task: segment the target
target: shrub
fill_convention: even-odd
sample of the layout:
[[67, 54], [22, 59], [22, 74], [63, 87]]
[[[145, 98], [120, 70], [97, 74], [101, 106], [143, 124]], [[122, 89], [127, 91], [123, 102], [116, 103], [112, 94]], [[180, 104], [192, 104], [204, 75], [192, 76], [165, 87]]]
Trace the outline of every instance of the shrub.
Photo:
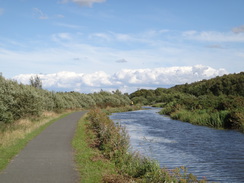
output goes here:
[[108, 158], [113, 159], [119, 155], [117, 154], [125, 154], [127, 151], [129, 147], [129, 141], [128, 136], [124, 128], [119, 125], [117, 126], [114, 125], [113, 121], [111, 121], [105, 113], [101, 112], [101, 110], [99, 109], [94, 109], [89, 112], [89, 120], [91, 121], [91, 125], [94, 131], [96, 132], [98, 139], [97, 145], [99, 149], [103, 151], [105, 156]]
[[40, 78], [38, 76], [30, 78], [30, 85], [19, 84], [15, 81], [5, 79], [5, 78], [0, 75], [0, 122], [7, 123], [12, 122], [18, 119], [32, 116], [36, 116], [40, 115], [44, 110], [49, 111], [62, 112], [63, 110], [72, 109], [72, 110], [84, 108], [90, 108], [95, 106], [99, 106], [105, 108], [109, 106], [112, 107], [125, 106], [130, 104], [130, 100], [128, 96], [124, 95], [118, 90], [112, 93], [108, 92], [102, 91], [98, 93], [90, 94], [84, 94], [76, 92], [52, 92], [42, 89]]
[[13, 114], [9, 111], [7, 111], [7, 109], [4, 105], [2, 101], [0, 101], [0, 122], [7, 123], [12, 122], [13, 120]]
[[244, 119], [244, 111], [241, 107], [240, 109], [233, 110], [229, 113], [228, 114], [226, 118], [226, 122], [225, 124], [228, 128], [235, 129], [240, 129], [243, 133]]

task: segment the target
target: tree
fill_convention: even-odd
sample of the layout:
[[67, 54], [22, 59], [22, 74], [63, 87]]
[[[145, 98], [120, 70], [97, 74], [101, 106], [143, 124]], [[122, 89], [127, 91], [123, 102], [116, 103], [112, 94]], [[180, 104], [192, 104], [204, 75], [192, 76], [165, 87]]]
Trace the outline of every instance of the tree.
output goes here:
[[36, 88], [41, 89], [42, 89], [42, 82], [39, 76], [37, 74], [34, 78], [33, 75], [30, 79], [30, 85]]

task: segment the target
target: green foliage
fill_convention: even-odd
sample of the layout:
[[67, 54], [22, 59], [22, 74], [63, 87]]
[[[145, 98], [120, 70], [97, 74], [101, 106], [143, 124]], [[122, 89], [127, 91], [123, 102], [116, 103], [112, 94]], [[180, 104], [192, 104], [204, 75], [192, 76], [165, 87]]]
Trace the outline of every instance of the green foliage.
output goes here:
[[97, 147], [104, 152], [105, 157], [112, 159], [114, 159], [119, 154], [125, 154], [127, 151], [129, 147], [129, 139], [127, 134], [124, 128], [119, 125], [117, 126], [114, 125], [113, 121], [110, 120], [106, 114], [100, 111], [102, 110], [98, 109], [93, 109], [95, 110], [91, 110], [88, 114], [89, 118], [88, 118], [94, 131], [95, 131], [99, 140], [97, 143]]
[[209, 80], [203, 80], [199, 82], [191, 83], [193, 84], [178, 85], [172, 88], [172, 90], [174, 90], [185, 93], [191, 94], [196, 96], [205, 95], [216, 95], [214, 96], [225, 95], [244, 96], [244, 72], [242, 72], [238, 74], [233, 74], [225, 75], [221, 77], [217, 77]]
[[88, 182], [95, 183], [102, 182], [103, 178], [103, 176], [110, 174], [114, 174], [115, 172], [115, 168], [114, 164], [108, 161], [107, 162], [105, 158], [103, 158], [100, 152], [91, 147], [90, 142], [91, 144], [93, 139], [94, 141], [94, 135], [91, 130], [88, 129], [88, 125], [89, 125], [88, 121], [83, 117], [79, 122], [77, 128], [74, 139], [73, 138], [72, 144], [75, 150], [75, 158], [76, 162], [78, 165], [79, 173], [80, 171], [81, 182]]
[[244, 72], [237, 74], [224, 75], [224, 76], [189, 84], [178, 85], [168, 89], [159, 88], [155, 90], [147, 90], [143, 89], [135, 92], [130, 95], [131, 100], [135, 103], [140, 103], [144, 105], [156, 105], [153, 103], [161, 103], [162, 108], [161, 114], [170, 115], [173, 119], [177, 119], [199, 125], [203, 125], [218, 128], [237, 129], [243, 132], [244, 120], [243, 113], [244, 115]]
[[111, 107], [117, 107], [129, 105], [131, 102], [128, 96], [124, 95], [118, 90], [112, 93], [101, 90], [101, 91], [97, 93], [89, 94], [93, 99], [98, 107], [102, 108]]
[[7, 123], [8, 123], [12, 121], [13, 121], [13, 117], [12, 113], [7, 110], [6, 105], [5, 107], [2, 101], [0, 101], [0, 121]]
[[28, 116], [38, 116], [42, 111], [42, 99], [35, 88], [28, 86], [20, 85], [19, 87], [19, 91], [17, 92], [13, 95], [15, 102], [11, 107], [12, 112], [16, 120], [17, 119], [22, 118]]
[[41, 79], [37, 76], [30, 79], [30, 85], [19, 84], [15, 81], [5, 79], [4, 77], [0, 76], [0, 123], [10, 123], [18, 119], [23, 118], [40, 115], [44, 111], [49, 111], [62, 112], [63, 110], [72, 109], [70, 110], [77, 109], [85, 108], [87, 109], [96, 106], [103, 108], [110, 107], [118, 107], [123, 106], [130, 105], [131, 102], [128, 96], [124, 95], [118, 90], [112, 93], [103, 91], [96, 93], [90, 94], [86, 94], [75, 92], [52, 92], [42, 89]]

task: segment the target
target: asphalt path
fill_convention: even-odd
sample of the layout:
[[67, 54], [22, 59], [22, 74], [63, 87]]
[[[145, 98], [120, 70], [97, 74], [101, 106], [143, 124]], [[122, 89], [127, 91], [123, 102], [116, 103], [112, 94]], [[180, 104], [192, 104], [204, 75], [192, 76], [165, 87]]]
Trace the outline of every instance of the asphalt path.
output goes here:
[[74, 153], [72, 149], [72, 140], [77, 124], [79, 120], [86, 112], [75, 112], [55, 122], [44, 130], [44, 131], [27, 144], [27, 145], [11, 162], [7, 167], [7, 168], [0, 173], [0, 183], [75, 183], [79, 181], [79, 176], [75, 166], [74, 157]]

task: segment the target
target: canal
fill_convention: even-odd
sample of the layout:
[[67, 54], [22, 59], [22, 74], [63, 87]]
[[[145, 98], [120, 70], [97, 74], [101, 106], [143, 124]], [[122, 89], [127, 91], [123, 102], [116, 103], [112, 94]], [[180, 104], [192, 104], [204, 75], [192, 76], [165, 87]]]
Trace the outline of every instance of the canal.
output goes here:
[[150, 157], [158, 161], [161, 167], [165, 167], [171, 169], [182, 166], [188, 167], [188, 173], [192, 173], [200, 179], [205, 176], [208, 181], [239, 183], [244, 182], [244, 134], [236, 131], [228, 130], [219, 130], [201, 126], [192, 125], [192, 124], [170, 119], [169, 117], [157, 114], [161, 110], [158, 108], [149, 108], [147, 110], [143, 110], [118, 113], [113, 113], [110, 117], [114, 122], [119, 123], [123, 126], [125, 126], [130, 136], [130, 140], [133, 151], [138, 151], [142, 154]]

